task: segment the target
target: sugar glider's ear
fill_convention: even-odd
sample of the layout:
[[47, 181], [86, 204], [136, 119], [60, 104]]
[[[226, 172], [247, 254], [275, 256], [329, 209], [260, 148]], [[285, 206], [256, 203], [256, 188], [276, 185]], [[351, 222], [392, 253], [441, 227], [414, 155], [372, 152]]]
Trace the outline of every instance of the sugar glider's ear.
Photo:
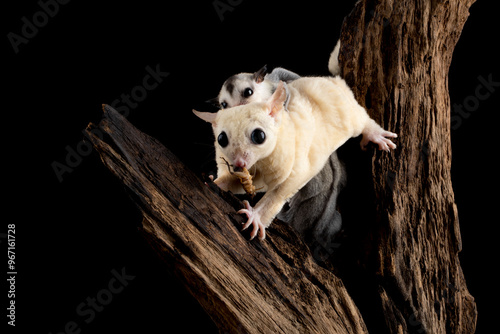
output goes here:
[[203, 120], [210, 123], [215, 127], [216, 123], [215, 120], [217, 116], [217, 113], [204, 112], [200, 112], [193, 109], [194, 110], [192, 110], [194, 114]]
[[275, 91], [266, 104], [269, 111], [270, 116], [271, 116], [276, 119], [277, 119], [281, 113], [279, 112], [284, 109], [284, 104], [286, 100], [286, 94], [287, 96], [285, 85], [282, 81], [280, 81]]
[[220, 108], [219, 98], [217, 97], [210, 99], [206, 101], [205, 102], [214, 106], [215, 107]]
[[265, 80], [264, 79], [264, 78], [267, 72], [267, 65], [264, 65], [263, 67], [253, 74], [253, 79], [256, 83], [260, 83]]

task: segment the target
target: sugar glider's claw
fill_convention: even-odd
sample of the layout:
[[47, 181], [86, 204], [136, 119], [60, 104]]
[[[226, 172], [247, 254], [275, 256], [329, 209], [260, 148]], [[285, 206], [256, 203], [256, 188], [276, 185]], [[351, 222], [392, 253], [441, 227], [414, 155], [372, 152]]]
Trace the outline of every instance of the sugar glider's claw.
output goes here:
[[393, 133], [389, 131], [384, 131], [382, 134], [383, 137], [397, 138], [399, 136], [395, 133]]
[[366, 148], [369, 142], [372, 142], [378, 145], [379, 150], [389, 151], [396, 148], [396, 146], [389, 138], [398, 138], [397, 134], [387, 131], [383, 131], [378, 133], [370, 133], [364, 134], [361, 143], [360, 143], [362, 150], [366, 150]]
[[246, 229], [251, 225], [253, 225], [253, 229], [250, 235], [250, 240], [252, 240], [258, 233], [260, 241], [265, 239], [265, 226], [261, 223], [260, 214], [255, 210], [251, 207], [248, 201], [244, 201], [245, 209], [241, 209], [236, 213], [243, 214], [247, 214], [248, 221], [243, 225], [242, 231]]
[[[253, 209], [247, 200], [244, 200], [243, 203], [245, 207], [245, 209], [242, 209], [237, 212], [239, 214], [246, 214], [248, 219], [249, 218], [252, 216], [253, 210]], [[247, 222], [248, 223], [244, 224], [243, 229], [244, 230], [248, 227], [249, 223]]]

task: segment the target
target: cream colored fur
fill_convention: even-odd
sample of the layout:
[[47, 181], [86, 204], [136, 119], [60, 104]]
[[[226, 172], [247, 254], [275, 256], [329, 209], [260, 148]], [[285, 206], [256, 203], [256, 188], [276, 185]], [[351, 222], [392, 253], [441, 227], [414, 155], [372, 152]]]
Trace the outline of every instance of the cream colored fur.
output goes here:
[[340, 39], [339, 39], [336, 44], [333, 51], [332, 52], [329, 59], [328, 68], [330, 72], [333, 76], [336, 76], [340, 74], [340, 68], [339, 61], [338, 56], [339, 58], [340, 43]]
[[[344, 80], [339, 77], [328, 78], [312, 77], [304, 77], [289, 83], [290, 99], [287, 112], [282, 106], [287, 94], [281, 82], [275, 92], [266, 103], [254, 103], [221, 110], [216, 114], [194, 112], [200, 117], [212, 123], [215, 136], [216, 157], [218, 165], [218, 177], [214, 182], [224, 190], [230, 190], [235, 193], [243, 193], [243, 189], [238, 179], [230, 174], [222, 158], [234, 166], [245, 167], [254, 175], [253, 180], [255, 186], [266, 193], [253, 209], [246, 202], [246, 208], [240, 211], [248, 216], [248, 221], [244, 228], [253, 224], [252, 238], [258, 232], [261, 239], [265, 238], [265, 229], [289, 199], [321, 170], [332, 153], [350, 138], [364, 134], [363, 145], [368, 141], [375, 141], [382, 150], [396, 147], [387, 137], [396, 137], [395, 134], [385, 131], [369, 117], [365, 109], [359, 105]], [[258, 146], [251, 141], [251, 133], [256, 129], [262, 129], [266, 135], [266, 141]], [[225, 131], [230, 143], [224, 148], [217, 143], [217, 136]]]

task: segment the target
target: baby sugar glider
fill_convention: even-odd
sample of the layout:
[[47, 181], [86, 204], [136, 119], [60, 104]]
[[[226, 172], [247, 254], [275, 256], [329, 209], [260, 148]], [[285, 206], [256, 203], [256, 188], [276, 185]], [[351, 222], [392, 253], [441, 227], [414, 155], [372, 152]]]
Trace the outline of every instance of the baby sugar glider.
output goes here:
[[[216, 161], [224, 159], [237, 168], [246, 168], [254, 175], [253, 182], [256, 188], [260, 188], [265, 194], [253, 208], [245, 201], [245, 208], [238, 212], [247, 215], [248, 219], [243, 228], [253, 225], [251, 237], [265, 238], [265, 230], [290, 198], [310, 180], [321, 171], [331, 154], [350, 138], [363, 134], [361, 146], [365, 146], [371, 141], [378, 145], [379, 149], [388, 151], [397, 147], [389, 138], [397, 138], [396, 134], [385, 130], [369, 117], [365, 109], [357, 103], [352, 92], [343, 79], [337, 76], [332, 78], [306, 77], [294, 80], [288, 86], [290, 92], [289, 97], [288, 112], [284, 106], [287, 96], [284, 82], [280, 82], [274, 92], [266, 102], [255, 102], [221, 110], [217, 113], [193, 112], [200, 118], [211, 123], [216, 141]], [[243, 193], [239, 180], [227, 170], [226, 166], [219, 165], [217, 178], [214, 182], [223, 190], [238, 193]]]
[[[275, 90], [279, 81], [290, 82], [299, 78], [300, 76], [288, 70], [279, 67], [274, 69], [271, 73], [267, 73], [267, 65], [254, 73], [242, 73], [231, 76], [225, 81], [217, 97], [207, 101], [223, 109], [246, 104], [253, 102], [260, 102], [267, 101]], [[284, 102], [286, 106], [288, 101]]]

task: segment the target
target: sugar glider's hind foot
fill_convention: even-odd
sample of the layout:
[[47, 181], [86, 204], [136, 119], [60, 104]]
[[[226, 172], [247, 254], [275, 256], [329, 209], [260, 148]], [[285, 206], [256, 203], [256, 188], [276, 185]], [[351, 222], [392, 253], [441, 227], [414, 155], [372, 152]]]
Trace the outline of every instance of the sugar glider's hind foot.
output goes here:
[[380, 131], [371, 131], [363, 133], [363, 137], [361, 143], [360, 143], [362, 150], [366, 150], [367, 145], [372, 142], [378, 145], [379, 150], [389, 151], [396, 148], [396, 145], [388, 138], [397, 138], [397, 134], [381, 129]]
[[264, 226], [261, 221], [260, 213], [256, 209], [252, 208], [248, 201], [244, 201], [245, 209], [241, 209], [236, 213], [243, 214], [247, 214], [248, 220], [243, 226], [242, 230], [246, 229], [251, 225], [253, 225], [253, 229], [250, 235], [250, 241], [259, 233], [259, 240], [264, 240], [266, 235]]

